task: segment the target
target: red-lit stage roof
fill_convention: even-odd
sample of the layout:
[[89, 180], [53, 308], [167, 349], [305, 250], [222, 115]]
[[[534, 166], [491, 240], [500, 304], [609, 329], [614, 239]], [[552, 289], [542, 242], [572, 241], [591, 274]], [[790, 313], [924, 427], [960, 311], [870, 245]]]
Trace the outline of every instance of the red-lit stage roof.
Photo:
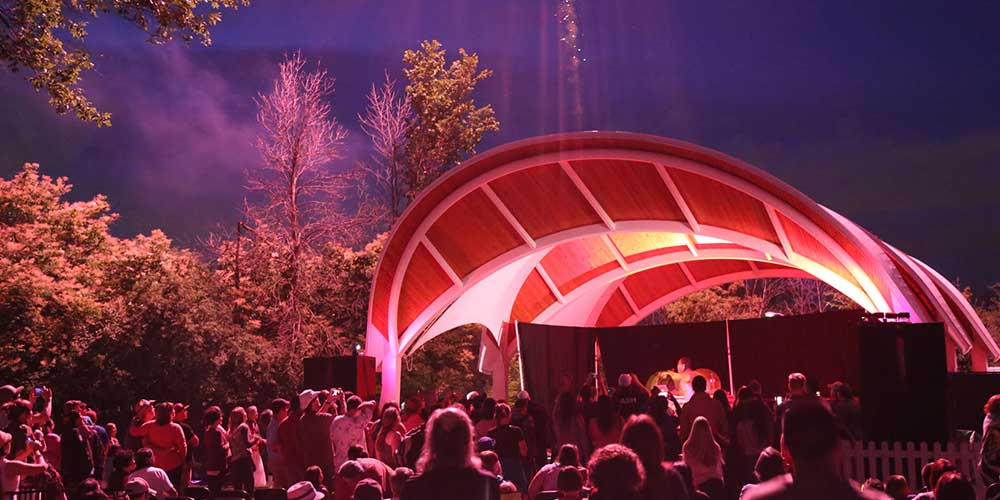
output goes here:
[[951, 343], [965, 352], [1000, 358], [999, 348], [961, 293], [930, 267], [896, 249], [769, 174], [742, 161], [694, 144], [647, 135], [615, 132], [586, 132], [538, 137], [504, 145], [474, 157], [440, 178], [413, 202], [392, 231], [377, 269], [370, 299], [366, 349], [382, 366], [384, 392], [398, 393], [399, 359], [435, 336], [462, 324], [479, 323], [488, 328], [501, 354], [516, 348], [511, 329], [504, 327], [516, 321], [582, 326], [631, 325], [671, 300], [700, 289], [734, 280], [768, 277], [813, 277], [828, 283], [869, 311], [910, 312], [913, 321], [943, 321]]

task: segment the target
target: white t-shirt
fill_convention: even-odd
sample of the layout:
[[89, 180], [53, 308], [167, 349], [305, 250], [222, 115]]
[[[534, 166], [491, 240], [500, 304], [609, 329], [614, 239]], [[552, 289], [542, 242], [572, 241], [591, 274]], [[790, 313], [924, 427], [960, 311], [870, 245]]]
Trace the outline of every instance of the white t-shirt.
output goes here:
[[359, 445], [368, 453], [365, 435], [365, 428], [371, 420], [373, 412], [370, 408], [365, 408], [356, 416], [341, 415], [334, 418], [331, 424], [330, 432], [334, 455], [334, 470], [339, 470], [340, 465], [348, 459], [347, 452], [350, 445]]
[[175, 489], [164, 470], [153, 466], [142, 469], [138, 469], [129, 475], [126, 481], [136, 478], [141, 478], [146, 481], [151, 489], [156, 492], [157, 498], [161, 500], [168, 496], [168, 492]]

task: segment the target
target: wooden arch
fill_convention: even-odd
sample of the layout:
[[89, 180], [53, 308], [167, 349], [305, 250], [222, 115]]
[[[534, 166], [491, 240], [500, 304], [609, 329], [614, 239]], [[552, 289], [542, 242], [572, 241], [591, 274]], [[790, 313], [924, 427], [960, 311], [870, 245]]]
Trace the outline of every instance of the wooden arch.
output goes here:
[[410, 205], [392, 231], [378, 265], [369, 302], [366, 351], [377, 358], [382, 374], [382, 400], [399, 399], [400, 359], [435, 336], [462, 324], [479, 323], [486, 327], [483, 358], [488, 368], [501, 369], [516, 347], [509, 324], [528, 321], [577, 326], [631, 325], [662, 304], [698, 289], [733, 280], [766, 277], [814, 277], [829, 284], [871, 312], [909, 312], [913, 321], [942, 321], [946, 326], [950, 346], [972, 354], [975, 363], [985, 365], [986, 357], [1000, 358], [1000, 349], [961, 293], [930, 267], [891, 246], [764, 171], [724, 154], [688, 143], [653, 136], [618, 132], [583, 132], [539, 137], [510, 143], [474, 157], [437, 180]]

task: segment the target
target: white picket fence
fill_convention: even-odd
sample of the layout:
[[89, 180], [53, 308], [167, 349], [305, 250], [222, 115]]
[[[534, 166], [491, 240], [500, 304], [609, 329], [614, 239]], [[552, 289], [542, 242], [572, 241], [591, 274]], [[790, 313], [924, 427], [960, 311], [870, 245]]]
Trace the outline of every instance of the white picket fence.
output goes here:
[[885, 481], [890, 475], [901, 475], [906, 477], [912, 491], [917, 491], [921, 486], [921, 469], [926, 463], [941, 458], [949, 459], [958, 470], [971, 479], [975, 485], [977, 498], [984, 498], [986, 487], [977, 471], [977, 466], [979, 459], [979, 443], [971, 443], [967, 441], [949, 442], [944, 448], [939, 442], [929, 446], [925, 441], [917, 445], [912, 442], [902, 443], [850, 442], [844, 441], [843, 446], [843, 454], [842, 471], [846, 476], [860, 483], [872, 477]]

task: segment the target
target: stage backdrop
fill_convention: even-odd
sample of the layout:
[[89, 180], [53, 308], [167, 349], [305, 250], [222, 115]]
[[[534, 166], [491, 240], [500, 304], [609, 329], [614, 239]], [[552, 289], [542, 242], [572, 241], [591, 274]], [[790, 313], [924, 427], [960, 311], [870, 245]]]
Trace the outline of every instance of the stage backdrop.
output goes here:
[[732, 354], [733, 375], [736, 389], [754, 379], [760, 380], [765, 396], [784, 396], [787, 390], [787, 375], [792, 372], [800, 372], [806, 374], [812, 386], [826, 396], [826, 385], [838, 380], [847, 382], [857, 391], [859, 387], [860, 363], [857, 330], [862, 311], [854, 310], [792, 316], [730, 321], [730, 346]]
[[623, 373], [636, 373], [643, 385], [653, 373], [664, 370], [675, 369], [677, 361], [681, 356], [690, 356], [694, 368], [707, 368], [715, 371], [719, 376], [724, 388], [729, 388], [728, 365], [726, 351], [726, 334], [724, 322], [697, 323], [609, 328], [595, 328], [605, 373], [610, 388], [617, 384], [618, 376]]
[[584, 383], [588, 374], [594, 372], [595, 360], [595, 329], [556, 326], [526, 323], [517, 323], [517, 329], [521, 367], [525, 389], [529, 391], [533, 399], [547, 408], [551, 408], [562, 385], [567, 385], [574, 390], [578, 390]]
[[[725, 322], [698, 323], [610, 328], [588, 328], [519, 323], [519, 341], [525, 385], [535, 398], [548, 402], [554, 396], [565, 374], [569, 376], [575, 389], [582, 384], [587, 373], [593, 371], [595, 337], [598, 342], [608, 384], [613, 387], [621, 373], [635, 372], [643, 383], [653, 372], [675, 368], [677, 359], [682, 356], [692, 357], [694, 368], [707, 368], [716, 371], [726, 391], [730, 389]], [[784, 396], [788, 372], [804, 372], [817, 390], [826, 391], [826, 385], [836, 380], [845, 381], [858, 388], [860, 368], [857, 329], [862, 311], [855, 310], [795, 316], [729, 321], [729, 338], [735, 388], [754, 379], [761, 381], [765, 396]]]

